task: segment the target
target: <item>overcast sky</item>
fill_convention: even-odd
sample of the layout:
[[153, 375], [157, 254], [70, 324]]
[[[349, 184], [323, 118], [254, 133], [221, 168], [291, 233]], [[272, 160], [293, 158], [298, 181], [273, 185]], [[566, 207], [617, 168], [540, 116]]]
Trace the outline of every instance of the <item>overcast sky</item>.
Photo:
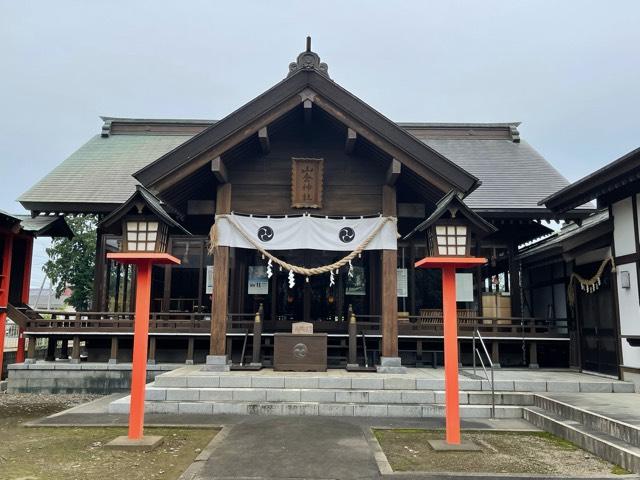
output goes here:
[[[23, 209], [14, 200], [100, 129], [99, 115], [162, 118], [221, 118], [284, 78], [289, 64], [303, 48], [307, 33], [313, 37], [313, 48], [329, 66], [331, 78], [395, 121], [482, 122], [521, 121], [520, 133], [572, 182], [640, 145], [640, 1], [488, 1], [344, 1], [132, 1], [28, 1], [0, 0], [0, 209], [18, 213]], [[39, 285], [44, 254], [41, 242], [36, 252], [34, 282]]]

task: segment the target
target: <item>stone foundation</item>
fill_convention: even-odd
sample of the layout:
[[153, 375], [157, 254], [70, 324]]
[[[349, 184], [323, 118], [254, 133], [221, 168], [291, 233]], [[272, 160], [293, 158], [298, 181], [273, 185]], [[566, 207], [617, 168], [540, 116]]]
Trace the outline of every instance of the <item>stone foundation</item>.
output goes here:
[[[65, 393], [105, 394], [129, 391], [130, 387], [131, 375], [131, 364], [84, 363], [74, 364], [66, 362], [38, 362], [31, 364], [13, 364], [8, 366], [8, 380], [7, 389], [8, 393], [44, 393], [48, 394]], [[184, 365], [170, 364], [147, 365], [147, 382], [154, 381], [156, 376]]]

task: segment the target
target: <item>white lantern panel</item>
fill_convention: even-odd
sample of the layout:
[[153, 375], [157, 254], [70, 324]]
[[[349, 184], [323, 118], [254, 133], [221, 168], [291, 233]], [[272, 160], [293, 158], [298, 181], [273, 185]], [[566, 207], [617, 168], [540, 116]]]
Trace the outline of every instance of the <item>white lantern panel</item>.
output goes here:
[[458, 236], [457, 238], [456, 236], [457, 241], [457, 245], [466, 245], [466, 237], [462, 236]]
[[450, 235], [455, 235], [455, 226], [447, 226], [447, 234]]
[[456, 227], [457, 233], [457, 235], [461, 235], [466, 236], [467, 231], [467, 227], [465, 226], [458, 226]]
[[139, 222], [139, 230], [141, 231], [145, 231], [147, 228], [147, 222]]
[[127, 235], [127, 240], [130, 240], [128, 241], [134, 240], [134, 242], [137, 238], [136, 233], [134, 232], [128, 232]]
[[130, 231], [137, 231], [138, 229], [137, 222], [133, 221], [128, 221], [127, 224], [127, 230]]
[[436, 226], [436, 233], [438, 236], [447, 234], [446, 233], [446, 227], [444, 226]]
[[128, 250], [135, 251], [137, 250], [137, 243], [135, 242], [128, 242]]
[[457, 247], [457, 254], [460, 255], [464, 255], [466, 254], [466, 250], [465, 247]]
[[447, 243], [447, 238], [446, 236], [442, 236], [438, 235], [437, 238], [438, 245], [446, 245]]
[[155, 249], [155, 244], [153, 243], [147, 243], [146, 246], [146, 250], [149, 251], [154, 251]]
[[456, 255], [456, 247], [452, 247], [450, 246], [448, 247], [447, 248], [447, 254], [450, 255]]
[[158, 222], [148, 222], [148, 230], [151, 231], [157, 231], [158, 229]]
[[447, 253], [447, 247], [445, 246], [439, 246], [438, 249], [439, 254], [442, 255], [446, 255]]
[[147, 235], [147, 239], [150, 241], [154, 241], [155, 242], [157, 238], [157, 232], [149, 232]]
[[145, 241], [147, 240], [147, 236], [146, 232], [142, 232], [138, 234], [138, 236], [137, 240], [140, 241]]

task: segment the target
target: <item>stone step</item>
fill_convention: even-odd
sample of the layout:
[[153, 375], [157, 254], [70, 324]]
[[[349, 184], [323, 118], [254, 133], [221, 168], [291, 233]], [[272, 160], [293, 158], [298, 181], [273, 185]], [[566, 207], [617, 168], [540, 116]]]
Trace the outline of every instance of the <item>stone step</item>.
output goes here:
[[[445, 404], [445, 391], [417, 390], [360, 390], [332, 389], [256, 388], [191, 388], [157, 387], [155, 383], [146, 388], [146, 401], [176, 401], [180, 402], [201, 401], [236, 401], [299, 402], [348, 403], [373, 404]], [[534, 393], [498, 392], [494, 395], [496, 405], [533, 405]], [[492, 392], [475, 391], [467, 392], [462, 390], [459, 394], [459, 404], [480, 405], [492, 405]]]
[[[444, 390], [444, 379], [423, 378], [407, 375], [355, 375], [349, 376], [315, 375], [311, 373], [303, 375], [275, 375], [253, 374], [247, 372], [213, 373], [198, 372], [191, 374], [179, 374], [169, 372], [156, 377], [155, 382], [157, 387], [251, 388], [301, 389], [388, 390], [423, 390], [440, 391]], [[634, 393], [635, 385], [629, 382], [600, 380], [586, 381], [499, 380], [495, 380], [495, 391], [508, 392], [542, 392], [570, 393], [577, 392], [600, 393]], [[491, 391], [491, 386], [488, 381], [461, 377], [459, 381], [459, 389], [466, 391]]]
[[[164, 401], [154, 402], [145, 402], [145, 413], [154, 414], [203, 414], [270, 415], [295, 416], [345, 416], [396, 417], [419, 418], [436, 417], [441, 418], [445, 416], [445, 406], [441, 404], [401, 404], [355, 403], [301, 402], [237, 401], [204, 401], [194, 402]], [[460, 418], [491, 418], [491, 407], [486, 405], [460, 405]], [[495, 408], [496, 418], [522, 418], [522, 407], [504, 405], [500, 405]], [[129, 396], [110, 403], [109, 408], [109, 413], [116, 414], [127, 414], [129, 410]]]
[[640, 448], [614, 437], [588, 427], [577, 421], [560, 417], [556, 414], [538, 407], [524, 407], [523, 412], [523, 417], [535, 426], [571, 442], [596, 455], [635, 473], [640, 473]]
[[[559, 417], [576, 422], [583, 425], [591, 430], [599, 432], [618, 439], [636, 447], [640, 447], [640, 427], [598, 414], [543, 395], [536, 395], [534, 401], [534, 406], [547, 411]], [[640, 409], [640, 395], [638, 395], [638, 406]]]

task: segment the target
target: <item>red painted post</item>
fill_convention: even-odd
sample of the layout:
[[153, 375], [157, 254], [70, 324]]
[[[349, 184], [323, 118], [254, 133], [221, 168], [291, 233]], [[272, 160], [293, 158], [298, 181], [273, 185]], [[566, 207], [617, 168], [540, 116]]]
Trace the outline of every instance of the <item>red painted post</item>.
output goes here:
[[443, 311], [444, 339], [445, 381], [446, 427], [446, 441], [450, 444], [461, 444], [460, 431], [459, 394], [458, 365], [457, 315], [455, 266], [443, 266], [442, 272]]
[[143, 437], [147, 355], [150, 306], [151, 284], [151, 264], [147, 262], [137, 263], [136, 309], [135, 314], [133, 356], [129, 423], [128, 438], [134, 440], [139, 440]]
[[6, 309], [8, 303], [10, 283], [11, 263], [13, 244], [13, 234], [7, 234], [4, 238], [4, 245], [2, 253], [2, 268], [0, 271], [0, 352], [0, 380], [2, 377], [4, 354], [4, 347], [6, 331], [6, 320], [7, 316]]

